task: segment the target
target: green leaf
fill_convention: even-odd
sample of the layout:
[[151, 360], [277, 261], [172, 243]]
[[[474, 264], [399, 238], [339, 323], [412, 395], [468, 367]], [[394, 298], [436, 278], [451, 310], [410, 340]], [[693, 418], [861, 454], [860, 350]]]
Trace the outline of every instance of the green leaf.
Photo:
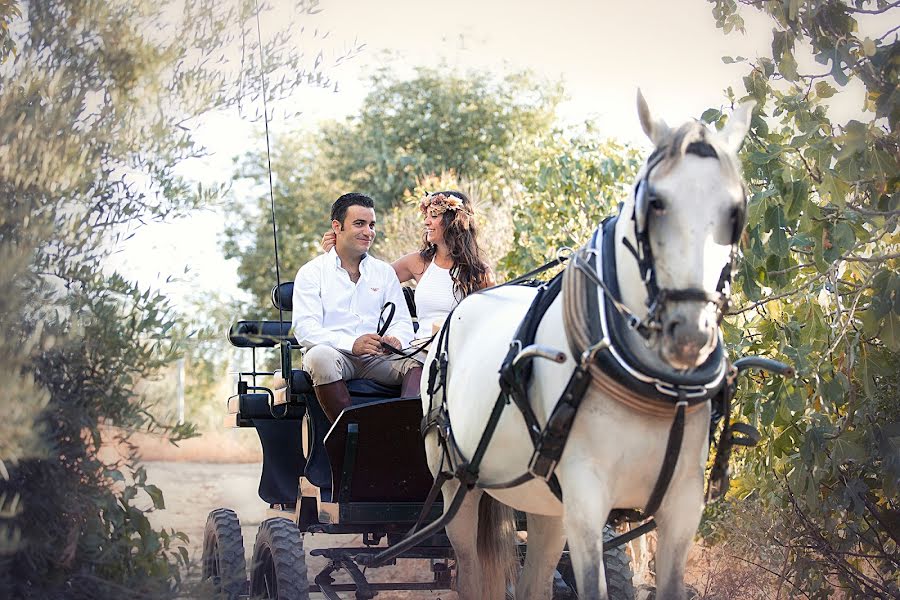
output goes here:
[[150, 497], [153, 504], [154, 508], [159, 509], [165, 509], [165, 504], [162, 491], [155, 485], [149, 484], [144, 486], [144, 490]]
[[823, 256], [824, 260], [830, 263], [838, 259], [854, 246], [856, 239], [855, 233], [850, 225], [845, 222], [841, 221], [834, 226], [830, 233], [829, 239], [831, 247], [823, 251]]
[[711, 108], [704, 111], [701, 116], [701, 121], [708, 123], [715, 123], [722, 117], [722, 113], [719, 109]]
[[837, 91], [836, 89], [826, 82], [822, 81], [818, 81], [815, 86], [815, 90], [818, 97], [823, 99], [833, 97]]
[[893, 313], [888, 314], [884, 321], [879, 336], [881, 340], [891, 351], [896, 352], [900, 351], [900, 315]]
[[797, 63], [793, 55], [790, 51], [785, 51], [782, 57], [778, 64], [780, 73], [782, 74], [787, 81], [795, 81], [798, 77], [797, 67], [798, 67]]

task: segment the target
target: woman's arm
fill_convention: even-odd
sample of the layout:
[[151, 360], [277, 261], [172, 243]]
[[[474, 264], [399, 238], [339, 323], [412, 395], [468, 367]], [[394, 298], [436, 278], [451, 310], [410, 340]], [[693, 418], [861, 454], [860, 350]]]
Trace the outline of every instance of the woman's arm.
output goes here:
[[425, 262], [417, 252], [406, 255], [398, 259], [391, 264], [394, 269], [400, 282], [404, 283], [413, 279], [418, 282], [425, 270], [426, 266]]
[[492, 269], [488, 265], [484, 278], [484, 284], [481, 289], [485, 289], [486, 288], [495, 286], [496, 282], [495, 275]]

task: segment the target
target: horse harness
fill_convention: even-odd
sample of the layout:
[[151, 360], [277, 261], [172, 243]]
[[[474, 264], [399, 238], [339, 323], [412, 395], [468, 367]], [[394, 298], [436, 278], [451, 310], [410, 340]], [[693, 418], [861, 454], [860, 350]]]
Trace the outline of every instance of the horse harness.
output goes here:
[[[737, 370], [727, 359], [721, 335], [714, 351], [704, 364], [689, 374], [656, 373], [641, 364], [624, 343], [628, 328], [647, 340], [660, 326], [659, 318], [667, 301], [693, 300], [714, 303], [720, 321], [729, 301], [732, 270], [744, 217], [742, 209], [732, 214], [731, 257], [723, 269], [715, 294], [696, 289], [660, 289], [656, 281], [655, 268], [648, 232], [648, 220], [657, 208], [648, 175], [663, 160], [666, 148], [659, 148], [649, 157], [647, 170], [635, 187], [634, 230], [637, 248], [624, 239], [626, 247], [636, 260], [647, 292], [648, 315], [641, 320], [621, 302], [615, 265], [615, 227], [618, 217], [607, 218], [595, 232], [590, 243], [567, 257], [562, 256], [504, 285], [538, 285], [538, 290], [511, 343], [499, 371], [500, 392], [475, 450], [468, 462], [457, 445], [450, 425], [446, 387], [452, 310], [437, 336], [437, 355], [430, 365], [427, 392], [432, 400], [442, 391], [440, 403], [430, 405], [421, 423], [422, 437], [436, 429], [443, 451], [440, 468], [418, 520], [405, 539], [369, 562], [381, 564], [441, 529], [456, 514], [466, 493], [475, 487], [490, 489], [513, 488], [535, 478], [545, 481], [560, 502], [563, 494], [555, 473], [581, 402], [591, 387], [637, 411], [672, 420], [664, 460], [648, 502], [644, 509], [616, 508], [610, 513], [613, 523], [646, 520], [658, 510], [673, 475], [681, 449], [686, 415], [711, 402], [710, 440], [720, 419], [724, 421], [707, 487], [706, 501], [721, 497], [727, 490], [730, 476], [728, 464], [733, 445], [754, 446], [759, 436], [752, 427], [730, 423], [730, 405], [736, 388]], [[563, 363], [566, 354], [533, 343], [542, 317], [562, 291], [563, 295], [563, 321], [570, 350], [577, 364], [545, 425], [541, 426], [528, 398], [533, 358], [540, 357]], [[527, 472], [509, 481], [497, 483], [479, 482], [479, 467], [506, 404], [514, 403], [522, 414], [534, 448]], [[461, 484], [441, 518], [422, 528], [425, 519], [444, 484], [455, 477]], [[653, 519], [604, 543], [604, 549], [619, 546], [655, 528]], [[534, 275], [567, 261], [566, 268], [546, 283], [535, 282]], [[693, 142], [686, 151], [703, 156], [716, 156], [714, 148], [705, 142]]]
[[[499, 371], [500, 393], [472, 459], [465, 462], [453, 436], [446, 404], [446, 380], [451, 312], [439, 334], [437, 358], [431, 364], [427, 390], [431, 398], [442, 389], [442, 401], [426, 413], [421, 428], [423, 436], [432, 428], [438, 429], [448, 469], [443, 464], [426, 504], [427, 511], [444, 482], [455, 476], [466, 488], [498, 489], [518, 486], [534, 478], [543, 480], [561, 502], [562, 492], [555, 470], [564, 450], [581, 401], [591, 387], [641, 413], [672, 420], [663, 463], [647, 504], [642, 510], [620, 509], [614, 511], [619, 520], [643, 520], [655, 514], [671, 481], [681, 449], [686, 416], [712, 400], [711, 435], [719, 419], [729, 411], [737, 373], [726, 357], [721, 336], [714, 351], [704, 364], [688, 374], [653, 372], [630, 352], [625, 340], [629, 328], [645, 339], [661, 329], [660, 317], [668, 301], [703, 301], [715, 304], [720, 321], [730, 297], [730, 282], [744, 216], [741, 209], [732, 214], [731, 258], [722, 270], [715, 293], [693, 288], [671, 289], [659, 288], [649, 235], [649, 222], [653, 214], [663, 210], [649, 180], [651, 172], [664, 160], [668, 148], [659, 148], [651, 155], [643, 177], [636, 183], [633, 222], [635, 246], [625, 239], [623, 244], [636, 260], [647, 295], [648, 315], [641, 320], [621, 302], [615, 264], [615, 228], [618, 217], [607, 218], [595, 232], [590, 243], [572, 254], [566, 269], [540, 287], [513, 339]], [[564, 363], [565, 355], [533, 344], [542, 317], [561, 291], [563, 295], [563, 318], [568, 344], [577, 364], [545, 425], [541, 426], [528, 397], [532, 359], [538, 356]], [[479, 466], [505, 405], [513, 402], [522, 414], [534, 448], [527, 472], [507, 482], [487, 484], [478, 480]], [[745, 441], [731, 433], [726, 417], [707, 493], [708, 497], [721, 495], [727, 487], [727, 464], [731, 446]], [[703, 156], [717, 157], [714, 147], [704, 142], [693, 142], [685, 151]], [[540, 270], [566, 260], [560, 257]]]

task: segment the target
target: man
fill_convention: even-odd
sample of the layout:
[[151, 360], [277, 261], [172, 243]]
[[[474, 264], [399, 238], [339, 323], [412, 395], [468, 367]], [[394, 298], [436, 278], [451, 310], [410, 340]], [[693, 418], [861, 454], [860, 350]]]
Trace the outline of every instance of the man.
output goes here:
[[[401, 385], [407, 372], [421, 365], [416, 360], [399, 358], [385, 350], [382, 343], [400, 349], [408, 346], [414, 334], [409, 312], [397, 277], [391, 265], [367, 255], [374, 240], [376, 220], [373, 200], [364, 194], [350, 193], [337, 198], [331, 209], [331, 225], [335, 235], [335, 246], [327, 253], [317, 257], [301, 267], [296, 276], [293, 294], [292, 326], [295, 337], [306, 350], [302, 364], [312, 378], [316, 396], [329, 419], [333, 422], [351, 403], [345, 380], [365, 377], [389, 385]], [[395, 304], [395, 314], [383, 337], [376, 333], [382, 308], [388, 302]]]

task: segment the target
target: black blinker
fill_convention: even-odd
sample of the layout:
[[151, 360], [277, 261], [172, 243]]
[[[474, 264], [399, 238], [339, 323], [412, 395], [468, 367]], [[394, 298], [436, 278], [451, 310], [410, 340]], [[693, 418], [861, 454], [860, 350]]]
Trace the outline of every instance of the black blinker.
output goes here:
[[733, 208], [730, 217], [732, 227], [731, 236], [731, 244], [733, 245], [738, 244], [740, 237], [745, 226], [746, 216], [746, 209], [742, 206]]

